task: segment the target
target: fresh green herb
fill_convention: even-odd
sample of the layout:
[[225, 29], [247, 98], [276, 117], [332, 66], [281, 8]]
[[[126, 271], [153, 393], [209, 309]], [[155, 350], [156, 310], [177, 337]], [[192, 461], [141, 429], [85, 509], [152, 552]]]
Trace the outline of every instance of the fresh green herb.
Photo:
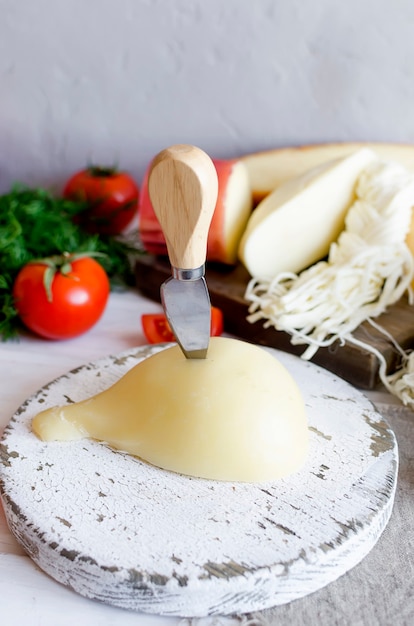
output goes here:
[[141, 252], [135, 241], [129, 242], [123, 239], [100, 235], [92, 235], [86, 232], [77, 224], [76, 216], [86, 209], [86, 204], [53, 196], [49, 191], [42, 189], [34, 189], [18, 186], [12, 189], [10, 193], [0, 196], [0, 335], [4, 340], [16, 336], [19, 325], [18, 315], [13, 303], [12, 290], [13, 284], [19, 270], [29, 261], [66, 253], [97, 253], [97, 259], [107, 272], [113, 287], [117, 285], [132, 285], [134, 281], [132, 258]]

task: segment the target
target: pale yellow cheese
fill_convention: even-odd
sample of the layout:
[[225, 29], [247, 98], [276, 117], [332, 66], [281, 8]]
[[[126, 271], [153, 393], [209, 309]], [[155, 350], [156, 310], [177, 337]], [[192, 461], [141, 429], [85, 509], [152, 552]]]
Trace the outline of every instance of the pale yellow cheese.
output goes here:
[[343, 228], [347, 211], [355, 199], [355, 188], [359, 176], [369, 164], [379, 159], [370, 149], [363, 149], [344, 158], [326, 163], [280, 186], [260, 203], [253, 212], [241, 239], [239, 250], [239, 258], [252, 276], [262, 278], [272, 278], [283, 272], [298, 273], [327, 255], [332, 242], [336, 240]]
[[287, 181], [303, 174], [314, 168], [334, 160], [344, 158], [364, 148], [368, 148], [375, 152], [381, 160], [398, 162], [409, 170], [414, 173], [414, 145], [399, 143], [363, 142], [346, 142], [339, 143], [315, 144], [291, 147], [285, 147], [247, 155], [241, 158], [248, 171], [252, 193], [256, 203], [261, 200]]
[[303, 463], [307, 454], [308, 432], [304, 403], [296, 383], [281, 363], [262, 348], [234, 339], [219, 337], [211, 339], [207, 359], [187, 360], [177, 345], [151, 356], [138, 364], [109, 389], [80, 403], [45, 410], [34, 418], [32, 428], [42, 440], [63, 440], [90, 437], [107, 443], [112, 447], [128, 452], [162, 468], [194, 476], [220, 480], [253, 481], [273, 480], [296, 471]]

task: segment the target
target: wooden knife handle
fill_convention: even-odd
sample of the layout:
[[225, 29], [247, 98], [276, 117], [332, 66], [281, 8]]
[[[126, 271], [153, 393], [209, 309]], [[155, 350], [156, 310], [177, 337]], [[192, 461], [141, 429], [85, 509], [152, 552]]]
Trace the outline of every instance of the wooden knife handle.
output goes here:
[[217, 201], [218, 183], [216, 168], [208, 155], [199, 148], [189, 145], [174, 145], [160, 152], [152, 162], [149, 175], [148, 190], [153, 207], [164, 233], [171, 265], [176, 268], [185, 269], [194, 269], [204, 265], [206, 258], [208, 232]]

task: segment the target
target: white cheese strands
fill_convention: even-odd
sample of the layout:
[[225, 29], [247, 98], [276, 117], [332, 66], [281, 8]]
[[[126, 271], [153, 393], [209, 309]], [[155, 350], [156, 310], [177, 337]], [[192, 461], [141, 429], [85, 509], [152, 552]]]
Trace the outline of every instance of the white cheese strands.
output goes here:
[[[362, 344], [352, 336], [352, 332], [364, 321], [370, 321], [385, 311], [388, 306], [398, 301], [406, 291], [411, 295], [410, 285], [414, 274], [414, 264], [413, 257], [405, 241], [409, 229], [414, 201], [414, 177], [398, 164], [377, 161], [367, 167], [359, 178], [356, 189], [356, 199], [347, 214], [344, 230], [330, 248], [328, 259], [315, 264], [298, 275], [293, 273], [282, 273], [271, 279], [254, 278], [249, 282], [245, 296], [250, 303], [248, 320], [253, 323], [261, 319], [266, 320], [264, 325], [290, 334], [292, 345], [308, 345], [301, 358], [310, 359], [321, 346], [328, 346], [337, 341]], [[380, 375], [382, 380], [392, 393], [400, 396], [393, 377], [387, 377], [382, 356], [369, 345], [363, 344], [364, 348], [376, 354], [381, 362]], [[403, 357], [403, 366], [408, 362], [408, 356], [397, 346]]]
[[402, 367], [394, 374], [387, 377], [388, 387], [393, 394], [400, 398], [404, 405], [408, 405], [414, 408], [414, 351], [410, 354], [405, 356]]

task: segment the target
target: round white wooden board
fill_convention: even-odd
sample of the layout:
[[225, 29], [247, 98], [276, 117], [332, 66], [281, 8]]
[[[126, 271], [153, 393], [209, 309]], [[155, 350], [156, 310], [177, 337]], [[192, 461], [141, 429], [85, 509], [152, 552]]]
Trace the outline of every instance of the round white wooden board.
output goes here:
[[276, 482], [255, 484], [208, 481], [167, 472], [92, 440], [43, 443], [31, 432], [31, 420], [42, 408], [80, 400], [106, 388], [138, 362], [163, 347], [146, 346], [86, 365], [46, 385], [20, 407], [5, 432], [1, 447], [0, 484], [6, 514], [11, 530], [35, 562], [50, 576], [84, 596], [134, 611], [191, 617], [248, 612], [286, 603], [320, 589], [356, 565], [373, 548], [391, 515], [396, 484], [398, 457], [396, 440], [387, 423], [360, 392], [327, 371], [293, 356], [268, 349], [296, 378], [306, 401], [310, 432], [310, 452], [305, 466], [296, 474]]

